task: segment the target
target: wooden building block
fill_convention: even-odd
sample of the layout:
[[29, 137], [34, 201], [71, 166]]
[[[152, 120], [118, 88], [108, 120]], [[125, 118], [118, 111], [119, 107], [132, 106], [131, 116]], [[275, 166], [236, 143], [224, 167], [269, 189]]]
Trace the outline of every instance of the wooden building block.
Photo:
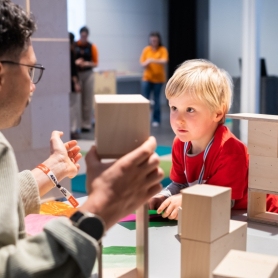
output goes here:
[[278, 194], [278, 158], [258, 156], [250, 155], [249, 164], [249, 170], [248, 187], [254, 189], [264, 190], [266, 191], [277, 192]]
[[124, 155], [138, 147], [145, 141], [147, 140], [150, 134], [150, 106], [149, 101], [141, 95], [95, 95], [95, 133], [97, 152], [100, 158], [118, 158]]
[[276, 115], [261, 114], [253, 113], [237, 113], [233, 114], [227, 114], [226, 117], [227, 118], [243, 120], [256, 121], [273, 122], [278, 122], [278, 116]]
[[254, 121], [248, 121], [248, 151], [250, 155], [278, 158], [278, 122]]
[[240, 251], [236, 250], [231, 250], [216, 268], [213, 272], [213, 278], [226, 278], [230, 277], [241, 278], [274, 278], [278, 277], [278, 257], [247, 252]]
[[[206, 278], [212, 277], [212, 272], [215, 268], [221, 261], [226, 254], [232, 249], [246, 251], [246, 243], [247, 223], [239, 221], [230, 220], [230, 226], [229, 233], [217, 239], [211, 243], [197, 241], [181, 238], [181, 278], [190, 278], [194, 277], [199, 278], [199, 277]], [[184, 207], [183, 210], [184, 213]]]
[[259, 191], [255, 189], [250, 189], [249, 187], [248, 194], [248, 208], [247, 212], [248, 220], [256, 221], [257, 222], [269, 224], [274, 225], [278, 225], [278, 214], [276, 213], [267, 212], [266, 209], [266, 196], [268, 193], [272, 193], [273, 192], [265, 191], [261, 190]]
[[181, 236], [181, 227], [182, 223], [181, 225], [182, 221], [182, 207], [179, 207], [178, 210], [178, 235]]
[[207, 185], [196, 185], [182, 190], [182, 211], [181, 238], [201, 241], [209, 243], [220, 237], [221, 237], [229, 232], [229, 224], [231, 209], [231, 189], [226, 187]]
[[137, 271], [138, 275], [137, 278], [147, 278], [148, 276], [148, 229], [149, 219], [148, 210], [148, 206], [147, 204], [142, 206], [136, 211], [136, 263]]
[[103, 278], [138, 278], [138, 275], [137, 268], [130, 269], [120, 268], [113, 268], [111, 269], [104, 269], [103, 272]]

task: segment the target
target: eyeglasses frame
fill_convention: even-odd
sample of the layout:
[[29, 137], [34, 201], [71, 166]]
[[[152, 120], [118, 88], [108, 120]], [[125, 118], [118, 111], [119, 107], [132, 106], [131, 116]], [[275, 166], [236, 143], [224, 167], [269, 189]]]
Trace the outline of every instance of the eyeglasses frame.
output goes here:
[[[40, 64], [31, 65], [15, 62], [13, 61], [3, 60], [1, 61], [0, 62], [0, 63], [7, 64], [19, 65], [26, 66], [32, 68], [40, 69], [40, 74], [37, 82], [35, 83], [33, 82], [32, 77], [33, 76], [30, 76], [33, 84], [37, 84], [40, 80], [43, 74], [43, 71], [46, 69]], [[33, 77], [34, 79], [34, 76]]]

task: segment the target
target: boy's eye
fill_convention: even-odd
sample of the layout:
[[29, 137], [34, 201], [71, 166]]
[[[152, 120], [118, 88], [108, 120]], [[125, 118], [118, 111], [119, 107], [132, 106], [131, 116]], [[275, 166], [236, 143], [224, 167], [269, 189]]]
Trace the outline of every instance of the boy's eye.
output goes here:
[[171, 106], [170, 109], [172, 111], [176, 111], [178, 109], [174, 106]]
[[190, 113], [193, 113], [195, 110], [193, 108], [189, 107], [188, 107], [186, 111]]

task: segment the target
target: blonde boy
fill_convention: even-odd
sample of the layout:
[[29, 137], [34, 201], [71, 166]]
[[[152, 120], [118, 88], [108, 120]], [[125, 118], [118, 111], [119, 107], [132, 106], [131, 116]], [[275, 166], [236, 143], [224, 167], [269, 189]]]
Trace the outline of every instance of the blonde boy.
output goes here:
[[209, 184], [229, 187], [232, 189], [231, 204], [234, 209], [246, 209], [247, 205], [248, 161], [247, 147], [235, 137], [224, 124], [226, 114], [230, 108], [232, 96], [232, 80], [228, 73], [206, 60], [190, 60], [183, 63], [175, 72], [166, 85], [166, 96], [169, 101], [170, 111], [170, 120], [171, 126], [176, 136], [173, 143], [172, 154], [172, 166], [170, 176], [172, 182], [169, 186], [149, 200], [149, 207], [152, 209], [157, 209], [158, 213], [164, 211], [163, 216], [172, 219], [177, 219], [178, 206], [181, 206], [181, 198], [180, 189], [197, 184]]

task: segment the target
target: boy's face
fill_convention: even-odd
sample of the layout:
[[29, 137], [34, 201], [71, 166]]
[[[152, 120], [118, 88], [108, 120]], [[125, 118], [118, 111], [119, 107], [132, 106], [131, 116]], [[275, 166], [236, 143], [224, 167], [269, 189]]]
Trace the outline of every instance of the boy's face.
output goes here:
[[194, 99], [188, 94], [183, 94], [177, 97], [172, 97], [169, 99], [170, 113], [170, 120], [171, 126], [174, 132], [179, 139], [183, 142], [191, 141], [193, 146], [195, 145], [200, 150], [204, 149], [213, 136], [214, 133], [218, 125], [218, 122], [223, 118], [223, 112], [211, 112], [207, 104], [199, 100]]

